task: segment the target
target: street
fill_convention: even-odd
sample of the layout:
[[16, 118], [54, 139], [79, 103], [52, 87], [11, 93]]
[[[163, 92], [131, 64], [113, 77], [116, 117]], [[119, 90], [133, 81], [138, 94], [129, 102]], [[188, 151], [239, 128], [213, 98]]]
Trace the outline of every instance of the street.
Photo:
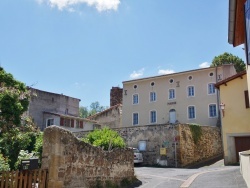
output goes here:
[[136, 177], [143, 183], [138, 187], [143, 188], [202, 188], [247, 188], [246, 184], [240, 172], [240, 166], [224, 166], [222, 160], [213, 165], [195, 169], [168, 168], [139, 167], [135, 167], [135, 171]]

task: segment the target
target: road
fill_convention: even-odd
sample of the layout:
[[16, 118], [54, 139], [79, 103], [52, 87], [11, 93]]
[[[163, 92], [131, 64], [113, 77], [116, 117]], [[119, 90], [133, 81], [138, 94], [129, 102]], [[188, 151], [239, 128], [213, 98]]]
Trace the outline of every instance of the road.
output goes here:
[[143, 184], [137, 187], [144, 188], [247, 188], [246, 184], [240, 172], [240, 166], [226, 166], [222, 165], [223, 161], [216, 162], [216, 164], [196, 169], [167, 168], [138, 167], [135, 167], [135, 172], [136, 176]]

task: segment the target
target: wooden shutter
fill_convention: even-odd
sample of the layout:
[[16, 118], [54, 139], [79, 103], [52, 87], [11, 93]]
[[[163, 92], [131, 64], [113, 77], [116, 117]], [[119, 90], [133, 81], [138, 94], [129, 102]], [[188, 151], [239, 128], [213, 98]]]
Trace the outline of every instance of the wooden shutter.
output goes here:
[[83, 121], [80, 121], [80, 128], [83, 128]]
[[71, 119], [71, 127], [74, 128], [74, 119]]
[[246, 90], [244, 91], [245, 99], [245, 104], [246, 108], [249, 108], [249, 97], [248, 90]]
[[60, 126], [64, 126], [64, 118], [61, 117], [60, 120]]

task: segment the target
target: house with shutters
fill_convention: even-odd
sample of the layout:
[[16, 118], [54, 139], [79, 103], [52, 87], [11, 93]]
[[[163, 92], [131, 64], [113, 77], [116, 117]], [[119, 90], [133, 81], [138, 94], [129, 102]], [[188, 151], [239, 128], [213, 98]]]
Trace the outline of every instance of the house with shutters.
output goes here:
[[79, 117], [79, 107], [80, 99], [75, 98], [64, 95], [40, 90], [33, 88], [28, 88], [31, 92], [31, 97], [27, 113], [33, 120], [36, 125], [42, 130], [43, 130], [47, 127], [52, 125], [56, 125], [69, 130], [73, 132], [80, 131], [84, 131], [93, 130], [94, 128], [99, 126], [96, 121], [91, 120]]
[[157, 76], [125, 81], [123, 83], [123, 96], [122, 119], [122, 126], [124, 127], [145, 125], [160, 124], [194, 123], [204, 125], [216, 126], [220, 122], [219, 99], [218, 90], [214, 87], [216, 83], [237, 73], [233, 65], [223, 65], [218, 67], [212, 67], [193, 70], [176, 73]]

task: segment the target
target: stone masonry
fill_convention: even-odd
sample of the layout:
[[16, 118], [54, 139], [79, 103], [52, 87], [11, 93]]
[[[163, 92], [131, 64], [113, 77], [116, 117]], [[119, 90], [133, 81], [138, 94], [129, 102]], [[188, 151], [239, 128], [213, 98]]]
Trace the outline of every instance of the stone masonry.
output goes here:
[[124, 179], [132, 179], [134, 176], [133, 151], [130, 149], [116, 149], [112, 151], [104, 151], [98, 147], [94, 147], [77, 139], [72, 133], [57, 126], [52, 126], [45, 129], [44, 133], [44, 137], [42, 161], [42, 169], [49, 169], [49, 177], [48, 188], [81, 188], [96, 187], [98, 183], [104, 186], [107, 181], [118, 184]]

